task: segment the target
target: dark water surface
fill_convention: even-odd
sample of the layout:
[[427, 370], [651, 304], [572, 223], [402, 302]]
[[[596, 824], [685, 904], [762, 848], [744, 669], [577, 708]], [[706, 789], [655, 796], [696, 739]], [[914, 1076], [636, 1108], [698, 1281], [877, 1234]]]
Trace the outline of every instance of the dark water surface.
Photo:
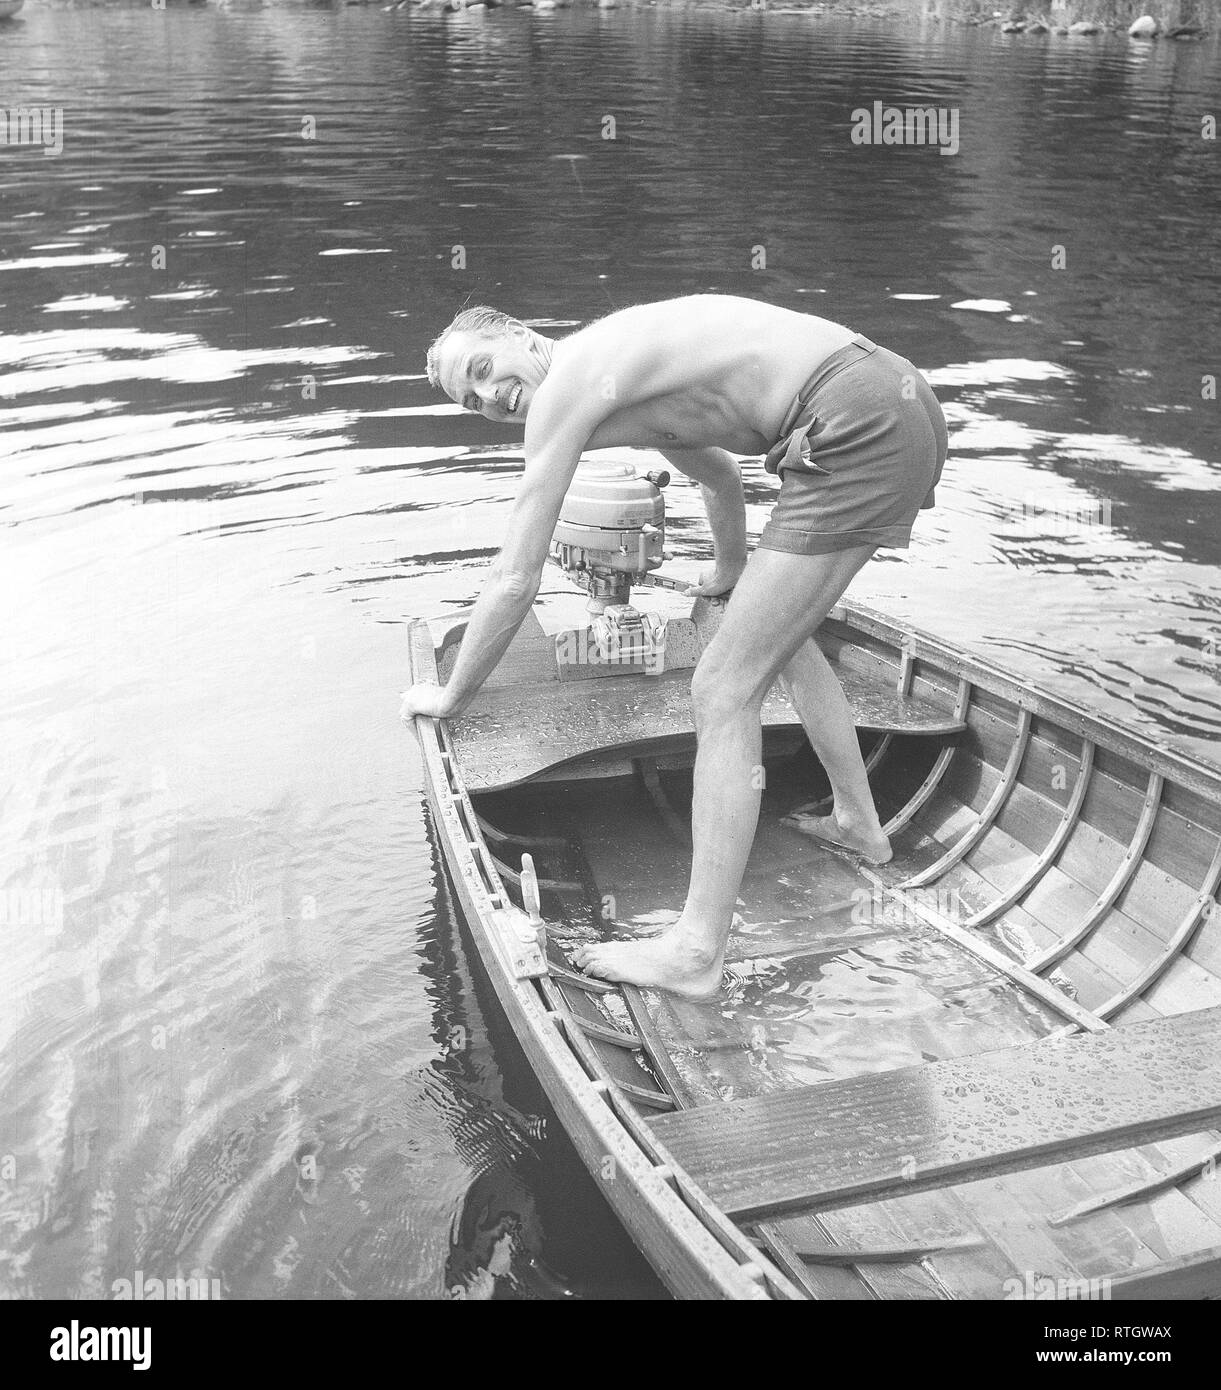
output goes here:
[[[1200, 114], [1221, 111], [1217, 44], [1146, 46], [716, 11], [499, 12], [442, 20], [367, 9], [27, 8], [0, 32], [0, 92], [7, 103], [64, 108], [64, 153], [0, 148], [0, 346], [3, 884], [0, 1294], [108, 1295], [115, 1280], [202, 1272], [229, 1297], [649, 1294], [657, 1287], [605, 1216], [471, 975], [428, 833], [413, 742], [396, 721], [408, 616], [439, 616], [472, 600], [514, 491], [520, 444], [442, 403], [421, 378], [424, 345], [467, 296], [565, 326], [634, 301], [717, 288], [827, 314], [914, 358], [942, 395], [953, 436], [940, 510], [922, 518], [914, 548], [871, 565], [853, 592], [1191, 753], [1217, 759], [1221, 722], [1221, 405], [1201, 399], [1201, 377], [1220, 373], [1217, 144], [1200, 139]], [[959, 107], [961, 152], [852, 146], [849, 112], [874, 101]], [[680, 573], [707, 550], [696, 491], [674, 485], [668, 496]], [[752, 525], [762, 525], [772, 483], [748, 466]]]

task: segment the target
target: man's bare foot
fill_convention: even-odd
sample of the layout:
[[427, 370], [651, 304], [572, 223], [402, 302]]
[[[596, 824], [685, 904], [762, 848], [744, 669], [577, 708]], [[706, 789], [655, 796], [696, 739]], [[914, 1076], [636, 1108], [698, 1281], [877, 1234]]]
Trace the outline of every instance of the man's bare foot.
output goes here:
[[828, 815], [815, 815], [799, 809], [783, 819], [783, 823], [830, 846], [850, 851], [875, 865], [885, 864], [894, 856], [889, 840], [880, 829], [866, 829], [856, 824], [841, 819], [835, 811]]
[[692, 1001], [706, 1000], [716, 995], [721, 985], [724, 951], [714, 952], [699, 938], [678, 923], [658, 936], [634, 941], [581, 945], [571, 959], [580, 970], [607, 980], [630, 983], [646, 988], [663, 989]]

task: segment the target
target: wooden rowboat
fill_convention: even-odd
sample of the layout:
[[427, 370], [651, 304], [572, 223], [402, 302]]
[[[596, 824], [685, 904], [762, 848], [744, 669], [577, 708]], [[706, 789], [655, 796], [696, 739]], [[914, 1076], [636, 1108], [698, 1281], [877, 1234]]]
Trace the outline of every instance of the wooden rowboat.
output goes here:
[[[818, 634], [848, 691], [896, 858], [878, 870], [824, 848], [799, 831], [801, 808], [827, 789], [791, 710], [778, 695], [764, 705], [766, 792], [721, 999], [704, 1005], [585, 978], [570, 969], [565, 948], [681, 904], [689, 861], [690, 671], [722, 605], [698, 599], [689, 619], [672, 619], [671, 668], [654, 675], [556, 659], [573, 630], [547, 633], [533, 614], [468, 713], [456, 721], [416, 720], [435, 831], [467, 925], [504, 1012], [569, 1136], [624, 1226], [676, 1297], [801, 1299], [1221, 1296], [1221, 1017], [1221, 774], [856, 604], [836, 608]], [[444, 679], [463, 637], [461, 619], [435, 636], [423, 622], [410, 627], [412, 679]], [[527, 920], [537, 874], [546, 926]]]

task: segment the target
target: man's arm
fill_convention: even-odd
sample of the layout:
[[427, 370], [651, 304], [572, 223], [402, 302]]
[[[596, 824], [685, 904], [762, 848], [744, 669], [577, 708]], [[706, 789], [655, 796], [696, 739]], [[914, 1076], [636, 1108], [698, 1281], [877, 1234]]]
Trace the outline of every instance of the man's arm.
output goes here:
[[713, 536], [715, 561], [713, 574], [694, 587], [692, 592], [714, 595], [726, 592], [735, 585], [746, 564], [747, 552], [745, 505], [740, 466], [731, 454], [719, 448], [702, 448], [690, 450], [662, 450], [664, 456], [679, 470], [699, 483]]
[[579, 460], [582, 445], [550, 448], [529, 462], [509, 522], [509, 538], [495, 562], [469, 620], [450, 679], [444, 689], [445, 699], [444, 718], [461, 713], [499, 662], [531, 608], [540, 585], [542, 571], [563, 500]]
[[610, 406], [581, 382], [576, 389], [556, 381], [545, 399], [541, 389], [528, 416], [525, 441], [526, 467], [508, 524], [508, 537], [471, 614], [450, 679], [444, 687], [413, 686], [406, 694], [401, 714], [406, 718], [416, 713], [446, 718], [462, 713], [503, 656], [534, 602], [560, 509], [586, 443]]

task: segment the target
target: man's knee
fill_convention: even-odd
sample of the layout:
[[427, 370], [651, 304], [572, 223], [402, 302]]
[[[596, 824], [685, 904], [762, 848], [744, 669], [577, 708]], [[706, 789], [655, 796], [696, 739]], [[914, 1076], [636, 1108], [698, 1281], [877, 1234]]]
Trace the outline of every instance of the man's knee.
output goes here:
[[697, 733], [702, 729], [749, 714], [757, 718], [766, 688], [719, 662], [703, 659], [697, 667], [692, 678], [692, 701]]

